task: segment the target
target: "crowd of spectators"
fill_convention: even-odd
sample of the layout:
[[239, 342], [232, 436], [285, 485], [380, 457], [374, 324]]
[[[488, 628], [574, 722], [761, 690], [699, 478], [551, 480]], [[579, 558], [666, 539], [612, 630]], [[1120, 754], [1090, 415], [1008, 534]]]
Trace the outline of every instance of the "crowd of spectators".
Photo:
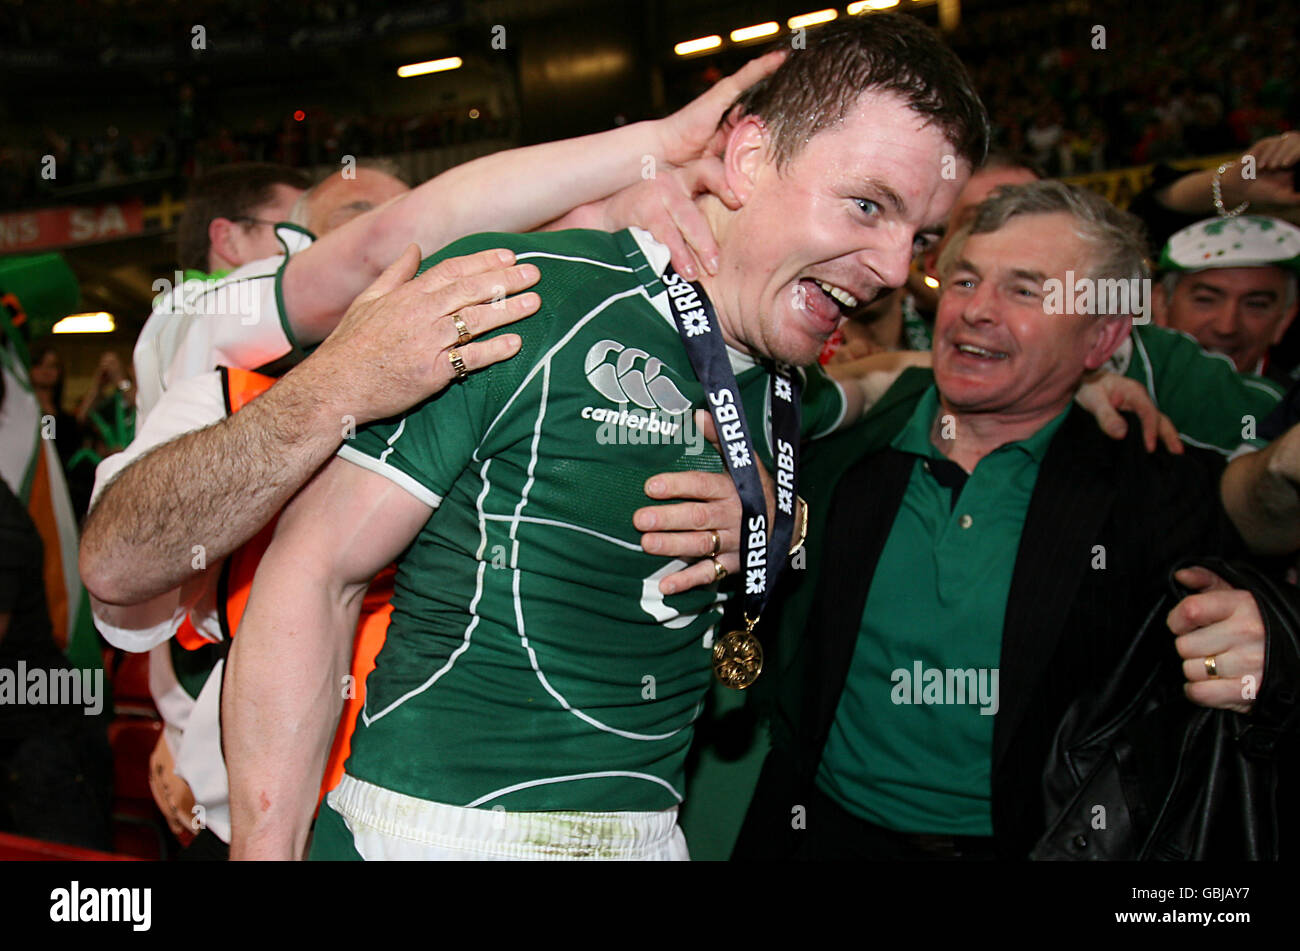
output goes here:
[[[971, 6], [951, 42], [970, 69], [995, 121], [995, 144], [1006, 151], [1028, 155], [1048, 174], [1066, 176], [1243, 148], [1265, 136], [1288, 130], [1297, 111], [1297, 41], [1300, 13], [1293, 5], [1271, 2], [1218, 4], [1202, 0], [1177, 6], [1132, 8], [1115, 0], [1100, 3], [1002, 8]], [[302, 116], [261, 116], [248, 123], [223, 122], [220, 98], [183, 81], [174, 90], [175, 109], [169, 122], [150, 131], [123, 131], [111, 125], [96, 135], [70, 135], [47, 127], [32, 142], [9, 142], [0, 149], [0, 203], [8, 207], [47, 201], [67, 186], [111, 185], [159, 174], [189, 177], [198, 170], [237, 161], [269, 161], [301, 168], [333, 161], [338, 154], [379, 155], [479, 141], [508, 134], [514, 117], [455, 110], [398, 117], [334, 113], [312, 108]], [[351, 4], [291, 3], [274, 15], [263, 5], [239, 5], [213, 13], [230, 21], [227, 26], [262, 31], [279, 27], [267, 20], [283, 14], [284, 24], [331, 23], [357, 15]], [[54, 183], [38, 175], [43, 156], [53, 154], [62, 170]], [[11, 36], [37, 40], [36, 20], [14, 25]]]
[[1266, 136], [1289, 129], [1297, 111], [1297, 37], [1300, 33], [1300, 13], [1294, 5], [1268, 2], [1223, 4], [1206, 2], [1138, 6], [1109, 0], [1099, 3], [1061, 5], [1062, 9], [1028, 6], [1012, 10], [969, 11], [952, 43], [969, 67], [994, 121], [996, 145], [1009, 151], [1031, 155], [1048, 174], [1069, 175], [1241, 149]]
[[[55, 203], [69, 189], [127, 184], [154, 176], [191, 178], [198, 171], [234, 162], [271, 162], [292, 167], [307, 167], [336, 162], [339, 155], [375, 156], [450, 146], [510, 135], [510, 124], [479, 109], [474, 117], [459, 109], [409, 116], [336, 115], [325, 110], [306, 112], [300, 120], [291, 114], [278, 120], [260, 116], [244, 128], [191, 118], [192, 87], [182, 86], [175, 121], [167, 128], [125, 133], [113, 124], [95, 136], [69, 136], [47, 127], [31, 142], [0, 147], [0, 207]], [[52, 180], [41, 178], [42, 159], [52, 154], [59, 174]], [[214, 129], [213, 133], [199, 136], [190, 130], [200, 128]]]

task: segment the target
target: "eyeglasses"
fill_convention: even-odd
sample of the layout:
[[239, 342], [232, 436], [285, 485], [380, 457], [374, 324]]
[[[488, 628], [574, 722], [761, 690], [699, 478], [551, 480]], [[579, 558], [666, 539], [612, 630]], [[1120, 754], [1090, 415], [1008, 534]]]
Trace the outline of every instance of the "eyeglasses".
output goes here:
[[243, 215], [238, 216], [234, 216], [229, 220], [248, 222], [261, 225], [274, 226], [281, 222], [258, 218], [253, 216]]

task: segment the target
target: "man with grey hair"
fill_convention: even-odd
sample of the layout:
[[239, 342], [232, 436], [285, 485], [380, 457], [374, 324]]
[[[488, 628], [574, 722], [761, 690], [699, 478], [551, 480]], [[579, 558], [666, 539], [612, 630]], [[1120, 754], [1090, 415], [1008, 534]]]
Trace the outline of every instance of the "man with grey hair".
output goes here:
[[[1142, 279], [1146, 274], [1140, 223], [1091, 192], [1052, 181], [1001, 190], [953, 236], [939, 263], [943, 287], [936, 319], [933, 371], [909, 368], [864, 421], [808, 453], [805, 484], [812, 518], [808, 571], [792, 573], [774, 640], [780, 674], [758, 701], [770, 719], [773, 744], [736, 849], [736, 857], [919, 859], [1025, 858], [1045, 827], [1041, 778], [1055, 730], [1071, 701], [1112, 673], [1163, 590], [1168, 568], [1183, 555], [1237, 552], [1241, 542], [1217, 500], [1221, 457], [1193, 449], [1181, 456], [1145, 452], [1134, 425], [1123, 442], [1107, 439], [1071, 400], [1085, 374], [1102, 366], [1129, 333], [1131, 314], [1061, 312], [1050, 299], [1063, 286], [1081, 294], [1092, 281]], [[1262, 675], [1262, 627], [1236, 618], [1221, 625], [1220, 676]], [[1211, 666], [1198, 657], [1185, 665], [1188, 699], [1206, 706], [1240, 709], [1211, 679]], [[1183, 625], [1167, 649], [1188, 659], [1198, 647], [1196, 625]], [[1213, 587], [1218, 580], [1200, 568], [1178, 576], [1192, 590]]]

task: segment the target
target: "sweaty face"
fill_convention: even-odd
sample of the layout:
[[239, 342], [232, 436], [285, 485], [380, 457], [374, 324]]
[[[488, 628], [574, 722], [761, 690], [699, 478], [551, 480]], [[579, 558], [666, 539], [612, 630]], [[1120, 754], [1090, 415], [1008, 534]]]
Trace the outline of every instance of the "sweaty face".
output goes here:
[[[895, 94], [865, 92], [843, 122], [816, 135], [780, 171], [761, 148], [739, 161], [743, 180], [731, 184], [744, 204], [726, 224], [718, 277], [710, 283], [732, 345], [797, 365], [810, 365], [843, 317], [887, 288], [902, 286], [918, 244], [932, 239], [970, 170], [938, 129], [928, 125]], [[734, 132], [729, 151], [738, 143]]]
[[1277, 267], [1241, 267], [1210, 270], [1186, 274], [1179, 281], [1166, 306], [1163, 322], [1170, 327], [1192, 335], [1205, 349], [1229, 356], [1239, 372], [1254, 372], [1270, 346], [1278, 342], [1295, 314], [1295, 306], [1286, 307], [1288, 273]]
[[355, 177], [344, 178], [341, 172], [336, 173], [321, 183], [309, 200], [308, 227], [318, 237], [335, 229], [354, 218], [411, 189], [396, 178], [373, 169], [355, 168]]
[[1072, 216], [1062, 212], [1016, 216], [997, 231], [968, 238], [950, 274], [946, 277], [936, 316], [933, 363], [936, 383], [946, 408], [965, 413], [989, 413], [1007, 421], [1048, 420], [1066, 406], [1084, 371], [1100, 366], [1123, 338], [1124, 319], [1044, 313], [1046, 281], [1053, 278], [1065, 283], [1067, 270], [1086, 275], [1089, 264], [1088, 245], [1074, 233]]

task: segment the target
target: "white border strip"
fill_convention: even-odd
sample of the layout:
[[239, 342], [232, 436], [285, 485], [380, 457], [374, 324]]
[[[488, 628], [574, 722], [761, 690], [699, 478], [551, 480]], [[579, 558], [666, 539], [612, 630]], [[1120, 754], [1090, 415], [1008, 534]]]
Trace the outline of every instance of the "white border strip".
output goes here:
[[353, 464], [382, 476], [400, 487], [424, 504], [436, 510], [442, 503], [442, 497], [434, 493], [407, 474], [348, 445], [342, 445], [337, 452], [337, 456]]

